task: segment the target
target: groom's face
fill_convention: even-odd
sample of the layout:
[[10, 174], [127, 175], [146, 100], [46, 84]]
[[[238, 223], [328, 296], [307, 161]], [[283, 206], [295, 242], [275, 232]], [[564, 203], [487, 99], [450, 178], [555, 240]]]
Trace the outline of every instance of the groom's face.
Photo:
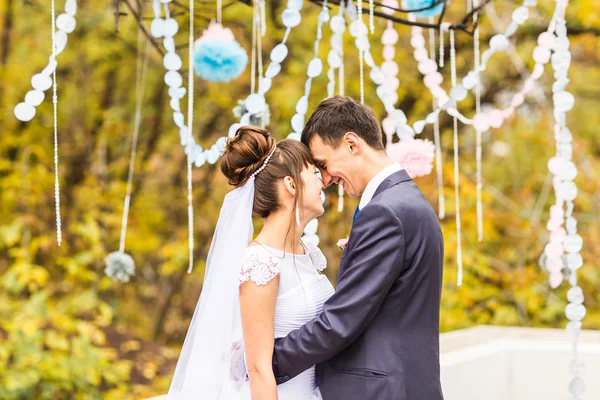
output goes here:
[[323, 142], [320, 136], [316, 133], [309, 143], [309, 147], [315, 161], [316, 165], [320, 170], [322, 175], [324, 186], [327, 187], [334, 183], [342, 185], [343, 189], [351, 196], [359, 196], [363, 193], [359, 188], [358, 182], [353, 179], [357, 175], [352, 171], [356, 171], [356, 159], [349, 150], [342, 142], [336, 149]]

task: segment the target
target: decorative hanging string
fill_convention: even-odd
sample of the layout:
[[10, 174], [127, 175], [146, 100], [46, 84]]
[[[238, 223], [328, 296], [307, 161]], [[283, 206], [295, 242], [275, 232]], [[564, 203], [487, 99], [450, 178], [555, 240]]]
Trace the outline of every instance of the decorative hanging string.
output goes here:
[[[370, 14], [369, 17], [370, 33], [373, 34], [374, 34], [375, 27], [374, 22], [374, 0], [369, 0], [369, 10]], [[362, 7], [362, 0], [361, 1], [361, 9]]]
[[[194, 88], [194, 68], [193, 64], [194, 42], [194, 0], [189, 0], [189, 11], [190, 15], [189, 28], [188, 81], [188, 127], [189, 133], [193, 138], [193, 110]], [[194, 221], [193, 207], [192, 186], [192, 152], [190, 151], [187, 155], [187, 178], [188, 200], [188, 231], [189, 253], [189, 260], [188, 273], [191, 273], [193, 265], [193, 261], [194, 239], [193, 235]]]
[[[344, 70], [343, 33], [342, 36], [342, 43], [339, 54], [341, 60], [338, 72], [338, 92], [340, 96], [344, 96], [345, 93]], [[344, 193], [343, 186], [338, 184], [338, 198], [337, 211], [341, 213], [344, 209]], [[343, 19], [343, 13], [345, 6], [344, 0], [340, 0], [339, 14]]]
[[444, 40], [444, 32], [448, 32], [450, 25], [450, 23], [446, 22], [442, 22], [440, 26], [440, 30], [439, 35], [440, 37], [439, 42], [440, 40], [439, 57], [439, 65], [440, 67], [444, 67], [444, 45], [445, 47]]
[[[439, 115], [436, 115], [433, 128], [434, 132], [434, 136], [436, 159], [436, 169], [438, 193], [438, 217], [441, 219], [445, 218], [445, 199], [443, 191], [443, 164], [441, 146], [440, 136]], [[431, 27], [429, 30], [430, 58], [435, 62], [436, 58], [435, 30]], [[429, 23], [434, 24], [434, 17], [429, 17]], [[434, 110], [436, 105], [435, 97], [432, 101]]]
[[[482, 131], [476, 128], [476, 173], [477, 187], [476, 185], [477, 195], [476, 207], [477, 215], [478, 239], [479, 243], [483, 241], [483, 219], [482, 196]], [[474, 64], [475, 70], [479, 71], [480, 61], [479, 26], [478, 25], [478, 13], [474, 12], [473, 21], [475, 25], [474, 36]], [[477, 73], [477, 81], [475, 89], [476, 103], [476, 115], [481, 113], [481, 74]], [[479, 0], [473, 0], [473, 5], [475, 8], [479, 7]], [[471, 1], [469, 0], [467, 4], [471, 5]]]
[[[258, 70], [258, 77], [260, 80], [263, 76], [263, 68], [262, 45], [262, 38], [265, 34], [264, 27], [264, 11], [264, 4], [265, 6], [264, 0], [258, 3], [258, 8], [256, 16], [257, 29], [256, 40], [256, 51]], [[264, 128], [264, 118], [261, 118], [262, 126], [260, 127]], [[262, 32], [259, 36], [258, 32]]]
[[[533, 54], [536, 65], [521, 91], [515, 94], [508, 108], [503, 110], [494, 110], [483, 112], [471, 119], [467, 118], [458, 111], [455, 104], [466, 99], [466, 92], [462, 89], [470, 90], [474, 89], [477, 82], [477, 75], [485, 70], [489, 61], [494, 54], [505, 51], [509, 45], [508, 38], [514, 34], [519, 26], [524, 24], [529, 14], [528, 7], [535, 5], [529, 0], [524, 0], [523, 5], [515, 9], [512, 15], [513, 21], [509, 24], [504, 33], [494, 35], [489, 41], [490, 47], [482, 53], [479, 69], [471, 71], [464, 76], [460, 85], [461, 89], [456, 90], [448, 94], [440, 86], [444, 79], [439, 80], [438, 71], [433, 68], [423, 75], [430, 81], [429, 90], [438, 101], [435, 108], [426, 118], [413, 123], [413, 127], [416, 133], [421, 133], [426, 125], [433, 124], [438, 114], [443, 110], [449, 114], [458, 118], [461, 123], [468, 125], [479, 125], [479, 129], [485, 132], [491, 127], [496, 129], [502, 126], [503, 122], [524, 102], [525, 97], [535, 87], [534, 82], [542, 76], [544, 70], [543, 65], [549, 62], [546, 52], [535, 48]], [[417, 51], [420, 46], [415, 46], [415, 59], [420, 62], [430, 61], [435, 64], [428, 56], [426, 60], [416, 56], [423, 55], [423, 51]], [[413, 36], [418, 35], [422, 36], [421, 32], [413, 26]], [[543, 32], [538, 39], [547, 41], [547, 33]], [[425, 43], [423, 39], [415, 43]]]
[[149, 50], [148, 41], [146, 41], [144, 57], [142, 66], [142, 54], [139, 50], [141, 46], [143, 32], [139, 31], [138, 38], [138, 55], [136, 65], [136, 104], [134, 120], [134, 127], [133, 131], [127, 185], [122, 219], [119, 252], [124, 254], [127, 227], [128, 223], [128, 217], [132, 188], [134, 168], [136, 155], [138, 138], [141, 122], [141, 112], [145, 88], [145, 83], [150, 52]]
[[216, 21], [218, 24], [222, 24], [222, 0], [217, 0], [217, 14]]
[[[359, 74], [360, 94], [360, 98], [361, 104], [364, 104], [364, 55], [363, 51], [359, 48]], [[359, 30], [358, 41], [365, 35], [363, 27], [365, 28], [363, 21], [362, 0], [359, 0], [357, 7], [359, 26]]]
[[[458, 145], [458, 121], [456, 115], [453, 118], [453, 125], [454, 135], [453, 139], [454, 153], [454, 170], [455, 192], [456, 213], [457, 245], [457, 261], [458, 267], [457, 286], [461, 286], [463, 278], [462, 252], [461, 245], [461, 228], [459, 194], [459, 168]], [[450, 49], [451, 71], [452, 86], [453, 88], [457, 85], [456, 70], [456, 58], [454, 30], [450, 30]]]
[[258, 37], [257, 28], [257, 2], [254, 2], [253, 5], [252, 31], [252, 38], [251, 61], [251, 91], [250, 89], [251, 94], [255, 94], [256, 85], [255, 78], [256, 80], [257, 46], [257, 35]]
[[[57, 234], [57, 242], [60, 247], [62, 243], [62, 229], [60, 209], [60, 192], [58, 166], [58, 140], [57, 107], [58, 103], [57, 90], [56, 66], [53, 70], [53, 118], [54, 122], [53, 126], [54, 154], [54, 165], [55, 179], [54, 183], [55, 201], [56, 224]], [[52, 31], [52, 62], [56, 63], [56, 36], [55, 32], [56, 28], [55, 9], [55, 1], [52, 0], [51, 7], [51, 17], [52, 21], [51, 25]]]
[[[338, 74], [339, 88], [339, 95], [344, 97], [345, 93], [345, 83], [344, 68], [345, 70], [344, 61], [344, 54], [343, 37], [342, 33], [342, 43], [340, 47], [340, 53], [339, 53], [341, 61], [339, 68]], [[341, 0], [340, 3], [339, 15], [343, 18], [344, 14], [344, 10], [346, 7], [344, 0]]]
[[[266, 34], [266, 0], [262, 0], [260, 3], [260, 7], [261, 35], [263, 38]], [[262, 78], [262, 73], [261, 76]]]

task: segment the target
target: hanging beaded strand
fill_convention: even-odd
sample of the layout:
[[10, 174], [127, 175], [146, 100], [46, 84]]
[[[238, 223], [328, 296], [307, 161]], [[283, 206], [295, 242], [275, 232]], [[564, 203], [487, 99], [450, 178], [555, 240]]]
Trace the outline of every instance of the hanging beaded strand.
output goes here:
[[[261, 35], [263, 38], [266, 34], [266, 0], [261, 0], [260, 5], [260, 15], [261, 31]], [[262, 73], [261, 76], [262, 78]]]
[[[360, 95], [360, 100], [361, 104], [364, 104], [364, 55], [363, 51], [359, 48], [359, 69], [360, 69], [359, 73]], [[367, 28], [364, 26], [363, 19], [362, 0], [357, 0], [357, 12], [359, 24], [359, 30], [358, 41], [362, 38], [365, 33], [363, 28]]]
[[[457, 286], [461, 286], [463, 279], [462, 251], [461, 244], [461, 228], [459, 196], [459, 168], [458, 145], [458, 121], [456, 116], [453, 116], [453, 129], [454, 133], [453, 137], [454, 155], [454, 170], [456, 215], [457, 255], [458, 274], [457, 275]], [[450, 52], [451, 70], [452, 86], [453, 88], [457, 85], [456, 70], [456, 62], [455, 39], [454, 30], [450, 30]]]
[[[54, 160], [55, 180], [54, 184], [55, 204], [57, 239], [58, 246], [61, 246], [62, 242], [62, 227], [60, 209], [60, 190], [59, 183], [58, 160], [58, 140], [57, 107], [58, 103], [57, 90], [56, 67], [53, 70], [53, 118], [54, 122], [53, 126], [54, 154]], [[52, 34], [52, 60], [56, 62], [56, 37], [55, 32], [56, 28], [55, 11], [55, 1], [52, 0], [51, 4]]]
[[[342, 44], [340, 47], [340, 56], [341, 60], [338, 72], [338, 88], [340, 96], [344, 96], [345, 89], [344, 74], [344, 66], [343, 37], [342, 33]], [[344, 209], [344, 191], [343, 186], [338, 184], [338, 200], [337, 211], [341, 213]], [[340, 0], [340, 8], [339, 15], [343, 17], [343, 12], [345, 5], [344, 0]]]
[[256, 47], [258, 33], [257, 30], [257, 2], [253, 2], [252, 32], [251, 67], [251, 86], [250, 93], [253, 94], [255, 93], [256, 85], [255, 78], [256, 80], [256, 74], [257, 52], [257, 45]]
[[439, 68], [444, 67], [444, 31], [448, 30], [449, 24], [450, 23], [441, 23], [440, 27], [439, 36], [439, 43]]
[[[260, 80], [263, 76], [263, 69], [262, 46], [262, 37], [264, 36], [263, 15], [264, 5], [264, 1], [260, 1], [257, 5], [258, 9], [256, 11], [256, 22], [257, 26], [256, 33], [256, 46], [257, 70], [259, 82], [260, 84]], [[264, 118], [261, 118], [261, 126], [264, 130], [265, 124]]]
[[[188, 125], [189, 133], [193, 138], [193, 109], [194, 87], [194, 69], [193, 64], [194, 42], [194, 0], [190, 0], [189, 5], [190, 21], [189, 19], [188, 72]], [[188, 273], [191, 273], [193, 265], [194, 235], [193, 237], [194, 219], [193, 207], [192, 184], [192, 152], [190, 151], [187, 156], [187, 179], [188, 201], [188, 232], [189, 260]]]
[[222, 24], [222, 0], [217, 0], [217, 16], [216, 21], [218, 24]]
[[[443, 164], [441, 146], [439, 120], [439, 115], [437, 115], [433, 125], [435, 147], [436, 169], [438, 193], [438, 217], [441, 219], [445, 218], [445, 199], [443, 191]], [[429, 31], [430, 57], [435, 63], [436, 59], [436, 47], [435, 39], [436, 35], [434, 29], [430, 27]], [[429, 23], [432, 24], [435, 22], [434, 17], [429, 17]], [[432, 102], [434, 110], [436, 106], [436, 101], [434, 97]]]
[[[343, 34], [342, 35], [342, 44], [340, 47], [340, 55], [341, 61], [338, 73], [339, 73], [338, 77], [339, 85], [339, 95], [344, 97], [345, 93], [345, 84], [344, 67]], [[340, 0], [340, 10], [339, 15], [343, 18], [344, 14], [343, 11], [346, 7], [344, 0]]]
[[[477, 194], [476, 206], [477, 216], [478, 239], [479, 243], [483, 241], [483, 219], [482, 196], [482, 130], [476, 129], [476, 178], [477, 182], [476, 186]], [[474, 12], [473, 20], [475, 25], [474, 36], [474, 64], [475, 70], [479, 71], [480, 61], [479, 28], [478, 21], [478, 13]], [[475, 91], [476, 101], [476, 115], [481, 113], [481, 74], [478, 73]], [[473, 0], [473, 7], [479, 7], [479, 0]], [[467, 4], [471, 4], [471, 1], [469, 0]]]
[[374, 0], [369, 0], [369, 10], [370, 14], [369, 17], [370, 33], [373, 34], [374, 34], [375, 29], [374, 20]]
[[138, 138], [141, 122], [141, 111], [144, 93], [150, 50], [147, 41], [145, 47], [145, 52], [142, 65], [142, 54], [140, 51], [142, 40], [142, 31], [138, 32], [138, 55], [136, 65], [136, 106], [134, 120], [134, 126], [132, 138], [132, 145], [131, 149], [126, 192], [124, 203], [120, 240], [119, 252], [124, 254], [125, 248], [125, 243], [126, 237], [131, 196], [135, 161], [137, 149]]

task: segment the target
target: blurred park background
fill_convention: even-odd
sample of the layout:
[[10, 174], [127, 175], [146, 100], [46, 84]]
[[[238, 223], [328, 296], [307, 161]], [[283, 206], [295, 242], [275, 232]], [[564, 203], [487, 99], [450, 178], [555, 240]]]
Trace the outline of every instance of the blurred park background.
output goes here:
[[[172, 119], [160, 52], [150, 45], [126, 249], [136, 262], [136, 273], [129, 283], [115, 283], [104, 274], [105, 256], [118, 249], [134, 119], [138, 24], [125, 2], [138, 9], [138, 2], [123, 0], [117, 33], [113, 2], [78, 1], [77, 24], [64, 52], [57, 57], [59, 162], [64, 243], [58, 248], [56, 238], [51, 90], [31, 123], [17, 122], [12, 110], [30, 88], [30, 78], [44, 67], [51, 52], [50, 1], [0, 0], [0, 355], [0, 399], [137, 399], [166, 393], [185, 334], [203, 284], [204, 262], [224, 195], [230, 190], [216, 163], [193, 169], [195, 267], [188, 275], [186, 158]], [[545, 226], [554, 197], [547, 161], [555, 154], [552, 109], [552, 69], [549, 65], [535, 92], [504, 126], [483, 136], [484, 241], [477, 242], [475, 163], [475, 131], [469, 127], [460, 128], [462, 241], [465, 284], [456, 287], [456, 236], [452, 154], [452, 119], [443, 113], [441, 120], [447, 218], [441, 220], [446, 247], [441, 326], [443, 332], [484, 324], [514, 326], [564, 328], [567, 284], [551, 291], [547, 274], [537, 263], [549, 236]], [[567, 116], [573, 135], [573, 158], [579, 170], [574, 214], [584, 243], [584, 266], [578, 271], [587, 309], [583, 329], [600, 329], [600, 112], [600, 17], [596, 0], [572, 0], [566, 14], [573, 57], [568, 88], [575, 96], [575, 107]], [[289, 36], [290, 53], [267, 96], [271, 111], [270, 130], [279, 140], [291, 132], [289, 121], [302, 94], [320, 6], [305, 1], [302, 25]], [[483, 103], [504, 104], [521, 86], [521, 72], [532, 69], [531, 51], [551, 16], [554, 1], [540, 0], [527, 23], [517, 32], [515, 54], [497, 53], [485, 72]], [[237, 120], [231, 110], [250, 93], [250, 67], [241, 77], [227, 84], [196, 80], [193, 134], [198, 142], [207, 148]], [[396, 25], [401, 38], [395, 50], [400, 70], [399, 106], [412, 122], [428, 114], [432, 100], [413, 59], [409, 27]], [[340, 252], [334, 243], [349, 232], [356, 199], [347, 199], [344, 212], [337, 212], [337, 189], [331, 187], [327, 192], [326, 213], [320, 219], [321, 246], [329, 262], [328, 277], [335, 283]], [[250, 52], [252, 7], [238, 1], [225, 2], [223, 24], [232, 29], [238, 41]], [[493, 1], [481, 18], [482, 44], [507, 25], [518, 1]], [[274, 0], [267, 3], [267, 34], [263, 41], [264, 60], [285, 33], [280, 17], [286, 1]], [[358, 59], [351, 37], [346, 34], [346, 95], [359, 98]], [[459, 77], [472, 69], [472, 37], [457, 33], [457, 65]], [[187, 70], [187, 13], [185, 7], [172, 6], [181, 28], [175, 39]], [[214, 14], [214, 2], [197, 1], [196, 37], [200, 36]], [[436, 172], [414, 180], [437, 210]], [[371, 81], [365, 80], [365, 101], [382, 119], [385, 113]], [[326, 94], [326, 73], [313, 82], [309, 113]], [[151, 2], [143, 1], [142, 22], [148, 27], [152, 18]], [[380, 41], [374, 36], [371, 42], [376, 63], [382, 62]], [[326, 28], [321, 45], [327, 55], [331, 30]], [[471, 97], [460, 105], [469, 116], [474, 105]], [[378, 35], [385, 29], [385, 21], [376, 20]], [[463, 13], [450, 6], [448, 19]], [[430, 127], [421, 135], [434, 140]], [[62, 12], [63, 2], [57, 2], [57, 13]], [[450, 81], [448, 65], [442, 73]]]

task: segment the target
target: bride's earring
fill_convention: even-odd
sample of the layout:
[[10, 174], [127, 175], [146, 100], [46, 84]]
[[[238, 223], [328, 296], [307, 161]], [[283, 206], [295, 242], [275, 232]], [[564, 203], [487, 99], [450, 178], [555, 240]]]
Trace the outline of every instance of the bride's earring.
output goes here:
[[300, 218], [300, 213], [297, 203], [295, 209], [296, 222], [298, 227], [302, 226], [301, 225]]

